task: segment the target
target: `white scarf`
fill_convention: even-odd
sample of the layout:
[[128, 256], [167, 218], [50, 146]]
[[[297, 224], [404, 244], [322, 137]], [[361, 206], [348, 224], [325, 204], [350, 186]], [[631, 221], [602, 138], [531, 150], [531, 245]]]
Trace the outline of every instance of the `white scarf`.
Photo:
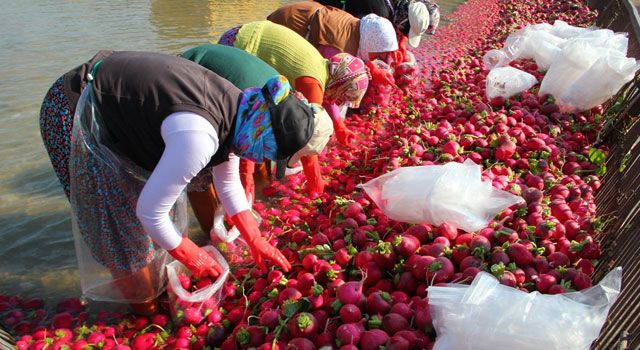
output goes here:
[[387, 19], [374, 14], [370, 14], [360, 19], [360, 39], [359, 43], [358, 56], [365, 62], [369, 61], [369, 53], [386, 52], [390, 52], [398, 50], [398, 44], [394, 28], [391, 22]]

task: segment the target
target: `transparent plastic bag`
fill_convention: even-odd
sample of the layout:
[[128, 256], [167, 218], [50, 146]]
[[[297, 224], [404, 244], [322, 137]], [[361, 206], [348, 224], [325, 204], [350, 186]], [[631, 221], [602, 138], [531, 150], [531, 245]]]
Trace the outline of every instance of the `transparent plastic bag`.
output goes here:
[[[558, 97], [572, 84], [600, 57], [602, 53], [601, 49], [590, 44], [586, 41], [578, 40], [572, 40], [563, 44], [561, 51], [556, 57], [555, 61], [551, 66], [547, 72], [541, 83], [539, 94], [544, 95], [549, 94]], [[592, 88], [599, 89], [598, 85], [586, 88]]]
[[559, 37], [558, 37], [546, 31], [529, 29], [525, 32], [526, 38], [526, 44], [520, 55], [521, 58], [529, 58], [534, 59], [537, 65], [542, 69], [548, 69], [554, 61], [556, 56], [562, 50], [559, 46], [567, 40]]
[[563, 91], [556, 101], [561, 108], [563, 112], [577, 112], [590, 109], [608, 100], [618, 92], [622, 86], [633, 79], [636, 71], [640, 68], [634, 58], [628, 58], [616, 50], [609, 50], [603, 55], [577, 79]]
[[573, 26], [561, 20], [556, 20], [553, 25], [550, 31], [553, 35], [566, 39], [576, 37], [587, 33], [593, 30], [592, 28], [586, 28]]
[[501, 67], [507, 65], [512, 60], [503, 50], [497, 49], [493, 49], [485, 53], [483, 57], [483, 63], [485, 64], [486, 68], [490, 70], [496, 67]]
[[[231, 266], [241, 266], [253, 264], [253, 259], [249, 247], [246, 243], [240, 236], [238, 229], [234, 226], [227, 230], [225, 226], [225, 214], [223, 209], [220, 205], [215, 212], [213, 226], [210, 232], [210, 237], [212, 245], [216, 247], [217, 249]], [[262, 220], [260, 216], [253, 212], [255, 218], [259, 225]]]
[[507, 98], [527, 90], [533, 86], [538, 82], [534, 76], [528, 73], [510, 66], [498, 67], [491, 70], [486, 79], [486, 96], [488, 100], [499, 96]]
[[520, 197], [493, 187], [490, 181], [481, 181], [481, 167], [469, 159], [462, 163], [451, 162], [444, 165], [436, 165], [400, 168], [383, 175], [364, 184], [359, 185], [388, 217], [394, 220], [411, 223], [423, 223], [437, 225], [448, 223], [468, 232], [473, 232], [485, 227], [492, 218], [501, 211], [510, 206], [524, 200]]
[[198, 289], [193, 292], [184, 289], [180, 280], [181, 273], [191, 278], [191, 273], [183, 264], [176, 260], [168, 264], [166, 267], [168, 279], [167, 294], [169, 301], [170, 312], [173, 320], [178, 326], [187, 323], [200, 323], [197, 321], [207, 316], [212, 311], [216, 309], [223, 297], [223, 286], [229, 275], [229, 264], [215, 247], [208, 245], [201, 248], [214, 258], [222, 267], [223, 271], [213, 283], [203, 288]]
[[[72, 210], [72, 226], [82, 293], [84, 297], [98, 301], [125, 303], [140, 303], [155, 299], [164, 292], [166, 285], [165, 267], [169, 254], [163, 249], [156, 246], [144, 230], [135, 213], [138, 197], [146, 182], [149, 172], [138, 166], [130, 160], [111, 151], [106, 145], [109, 141], [108, 134], [104, 132], [102, 117], [94, 102], [93, 84], [89, 83], [82, 92], [77, 105], [71, 139], [69, 163], [70, 183], [70, 202]], [[186, 196], [183, 192], [170, 212], [170, 216], [176, 228], [184, 234], [188, 225]]]
[[446, 286], [430, 286], [428, 290], [430, 310], [437, 335], [434, 350], [482, 350], [505, 349], [532, 350], [544, 349], [555, 350], [588, 350], [591, 343], [597, 338], [609, 311], [619, 295], [621, 289], [622, 269], [618, 267], [611, 271], [599, 284], [579, 292], [551, 295], [536, 292], [528, 293], [500, 284], [495, 277], [485, 272], [479, 273], [470, 286], [454, 284]]

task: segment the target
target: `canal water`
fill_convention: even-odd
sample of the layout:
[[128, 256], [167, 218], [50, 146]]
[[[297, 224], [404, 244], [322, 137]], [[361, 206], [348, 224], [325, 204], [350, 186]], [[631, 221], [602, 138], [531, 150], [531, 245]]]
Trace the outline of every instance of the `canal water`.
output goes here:
[[[214, 0], [121, 0], [101, 1], [79, 0], [0, 0], [0, 121], [0, 293], [57, 300], [63, 297], [79, 295], [80, 289], [71, 230], [70, 208], [59, 183], [54, 174], [41, 140], [38, 124], [40, 104], [51, 83], [63, 73], [88, 59], [101, 49], [151, 51], [175, 54], [193, 46], [216, 40], [225, 30], [236, 25], [263, 18], [276, 8], [294, 0], [250, 0], [236, 1]], [[448, 13], [463, 1], [437, 1], [444, 13]], [[198, 226], [192, 219], [192, 230]]]

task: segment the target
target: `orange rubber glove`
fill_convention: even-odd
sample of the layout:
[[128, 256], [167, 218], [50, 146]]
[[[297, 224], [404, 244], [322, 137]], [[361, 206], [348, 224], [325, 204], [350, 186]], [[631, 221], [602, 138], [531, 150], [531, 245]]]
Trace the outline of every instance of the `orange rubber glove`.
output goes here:
[[356, 139], [356, 135], [350, 130], [346, 127], [342, 119], [334, 119], [333, 122], [334, 129], [337, 139], [341, 144], [346, 145], [352, 145]]
[[221, 266], [206, 252], [187, 237], [183, 237], [181, 242], [177, 248], [168, 251], [169, 254], [184, 265], [196, 278], [206, 277], [207, 276], [216, 277], [224, 271]]
[[245, 210], [231, 217], [231, 220], [238, 229], [242, 237], [251, 249], [252, 255], [257, 265], [263, 272], [267, 271], [264, 259], [269, 259], [277, 263], [286, 273], [291, 269], [291, 265], [289, 262], [279, 250], [267, 242], [262, 236], [255, 218], [250, 210]]
[[241, 159], [240, 162], [240, 170], [239, 170], [241, 182], [245, 190], [245, 194], [250, 205], [250, 207], [253, 207], [255, 196], [255, 184], [254, 177], [255, 167], [255, 163], [246, 159]]
[[307, 156], [301, 157], [301, 162], [307, 181], [306, 185], [306, 189], [307, 193], [312, 194], [321, 194], [324, 192], [324, 188], [325, 184], [321, 174], [320, 167], [317, 155]]

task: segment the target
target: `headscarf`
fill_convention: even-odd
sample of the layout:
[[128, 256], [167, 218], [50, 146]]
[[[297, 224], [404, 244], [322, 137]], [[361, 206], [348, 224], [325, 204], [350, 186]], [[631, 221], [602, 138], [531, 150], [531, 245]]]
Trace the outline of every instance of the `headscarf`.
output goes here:
[[358, 55], [365, 62], [369, 60], [369, 53], [384, 52], [390, 52], [398, 50], [398, 44], [395, 30], [392, 23], [387, 19], [374, 14], [370, 14], [360, 19], [360, 37]]
[[409, 11], [408, 7], [412, 0], [401, 0], [397, 2], [396, 11], [393, 20], [393, 24], [398, 30], [400, 32], [404, 35], [408, 35], [410, 29], [409, 16]]
[[339, 53], [329, 59], [329, 80], [324, 93], [324, 97], [328, 102], [335, 103], [339, 105], [346, 105], [353, 108], [357, 108], [367, 89], [369, 81], [371, 78], [370, 74], [366, 66], [362, 60], [347, 53]]
[[[277, 146], [275, 136], [273, 132], [268, 105], [264, 95], [262, 94], [261, 87], [253, 87], [244, 90], [238, 108], [233, 143], [234, 151], [241, 157], [257, 163], [262, 163], [265, 158], [273, 160], [277, 160]], [[266, 85], [276, 105], [287, 97], [291, 89], [289, 82], [284, 76], [278, 75], [268, 80]]]

